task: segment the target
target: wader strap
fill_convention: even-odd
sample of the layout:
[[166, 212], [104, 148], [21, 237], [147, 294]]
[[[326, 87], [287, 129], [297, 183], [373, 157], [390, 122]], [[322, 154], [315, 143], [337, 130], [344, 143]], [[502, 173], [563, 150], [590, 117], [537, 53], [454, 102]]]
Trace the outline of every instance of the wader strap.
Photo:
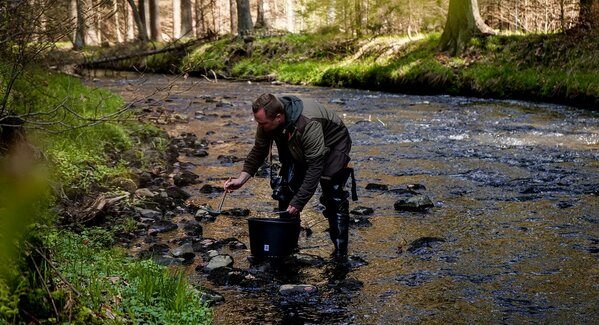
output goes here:
[[357, 192], [356, 187], [356, 182], [353, 168], [348, 168], [350, 171], [350, 173], [352, 181], [351, 191], [352, 197], [352, 201], [354, 201], [358, 200]]

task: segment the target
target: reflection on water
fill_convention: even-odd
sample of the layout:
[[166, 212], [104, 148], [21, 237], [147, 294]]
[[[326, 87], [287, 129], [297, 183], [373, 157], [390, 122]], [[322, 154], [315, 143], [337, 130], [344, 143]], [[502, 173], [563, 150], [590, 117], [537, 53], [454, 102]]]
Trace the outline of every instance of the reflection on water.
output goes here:
[[[531, 322], [590, 323], [599, 318], [599, 171], [599, 115], [571, 108], [515, 102], [489, 101], [444, 96], [422, 97], [353, 90], [206, 81], [192, 78], [175, 81], [170, 94], [153, 94], [157, 88], [168, 88], [169, 79], [158, 76], [122, 76], [103, 77], [90, 84], [114, 89], [129, 100], [147, 94], [168, 99], [160, 104], [190, 117], [192, 122], [166, 126], [170, 133], [192, 132], [210, 141], [209, 156], [204, 158], [181, 158], [198, 165], [195, 170], [208, 184], [219, 185], [223, 179], [239, 172], [242, 163], [224, 164], [217, 159], [219, 155], [245, 156], [252, 144], [255, 127], [248, 104], [262, 92], [287, 93], [314, 97], [342, 115], [354, 139], [353, 160], [359, 182], [360, 205], [375, 208], [370, 227], [352, 228], [350, 252], [366, 260], [369, 264], [348, 270], [341, 287], [327, 268], [306, 268], [298, 271], [297, 281], [317, 285], [321, 290], [318, 295], [306, 301], [284, 301], [273, 291], [215, 287], [228, 301], [217, 307], [215, 323], [354, 323], [358, 324], [419, 323], [518, 323]], [[394, 211], [393, 204], [398, 198], [393, 192], [366, 191], [367, 183], [387, 184], [390, 188], [404, 188], [408, 184], [423, 184], [436, 206], [426, 214]], [[250, 207], [253, 216], [264, 215], [273, 208], [267, 180], [256, 178], [228, 198], [225, 207]], [[332, 248], [316, 200], [311, 200], [302, 217], [302, 225], [312, 227], [313, 235], [300, 237], [302, 252], [327, 257]], [[234, 237], [249, 244], [245, 218], [221, 216], [213, 223], [204, 225], [204, 236], [220, 239]], [[441, 239], [419, 249], [408, 250], [409, 244], [423, 236]], [[230, 252], [238, 268], [248, 268], [247, 251]], [[196, 192], [192, 202], [216, 205], [219, 198]], [[203, 275], [195, 275], [194, 280], [210, 287]], [[196, 111], [202, 111], [203, 120], [193, 120]], [[216, 106], [222, 98], [233, 105]]]

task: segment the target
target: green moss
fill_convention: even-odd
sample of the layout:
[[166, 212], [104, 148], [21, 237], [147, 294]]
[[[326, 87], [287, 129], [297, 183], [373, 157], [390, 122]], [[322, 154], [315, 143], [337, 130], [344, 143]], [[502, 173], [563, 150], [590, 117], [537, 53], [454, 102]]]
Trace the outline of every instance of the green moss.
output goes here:
[[316, 34], [292, 34], [273, 37], [257, 38], [253, 43], [245, 44], [237, 39], [222, 40], [197, 49], [194, 55], [186, 58], [187, 66], [194, 66], [197, 70], [215, 69], [235, 77], [250, 78], [267, 76], [295, 84], [304, 83], [327, 86], [371, 88], [404, 92], [419, 92], [461, 94], [488, 97], [533, 99], [591, 105], [599, 102], [596, 77], [599, 70], [596, 60], [599, 55], [599, 44], [591, 41], [593, 35], [563, 34], [527, 35], [499, 35], [472, 39], [461, 56], [450, 57], [438, 52], [439, 33], [432, 33], [419, 40], [412, 41], [403, 36], [384, 36], [368, 39], [346, 39], [334, 33]]

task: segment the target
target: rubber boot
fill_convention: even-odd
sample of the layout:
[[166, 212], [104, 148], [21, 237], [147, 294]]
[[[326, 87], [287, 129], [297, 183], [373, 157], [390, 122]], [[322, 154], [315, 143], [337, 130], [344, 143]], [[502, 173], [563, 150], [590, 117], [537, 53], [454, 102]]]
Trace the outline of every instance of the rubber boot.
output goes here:
[[332, 255], [337, 259], [339, 259], [347, 257], [348, 251], [348, 243], [349, 221], [349, 215], [348, 211], [349, 203], [346, 198], [341, 204], [338, 209], [336, 215], [331, 215], [328, 219], [331, 236], [335, 249]]
[[328, 220], [329, 224], [329, 234], [335, 248], [332, 255], [335, 259], [346, 259], [348, 252], [349, 213], [349, 200], [348, 202], [349, 193], [344, 190], [345, 184], [350, 174], [343, 170], [338, 173], [330, 180], [325, 180], [321, 181], [321, 185], [323, 194], [320, 200], [325, 207], [323, 214]]

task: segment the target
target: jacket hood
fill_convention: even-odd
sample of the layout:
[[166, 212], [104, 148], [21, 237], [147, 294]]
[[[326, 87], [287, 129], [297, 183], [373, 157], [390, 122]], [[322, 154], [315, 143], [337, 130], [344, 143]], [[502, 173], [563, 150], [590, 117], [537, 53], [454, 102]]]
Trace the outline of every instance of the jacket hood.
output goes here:
[[299, 97], [293, 96], [284, 96], [279, 98], [280, 102], [282, 103], [285, 114], [285, 122], [284, 129], [288, 129], [295, 123], [302, 113], [303, 109], [303, 103]]

